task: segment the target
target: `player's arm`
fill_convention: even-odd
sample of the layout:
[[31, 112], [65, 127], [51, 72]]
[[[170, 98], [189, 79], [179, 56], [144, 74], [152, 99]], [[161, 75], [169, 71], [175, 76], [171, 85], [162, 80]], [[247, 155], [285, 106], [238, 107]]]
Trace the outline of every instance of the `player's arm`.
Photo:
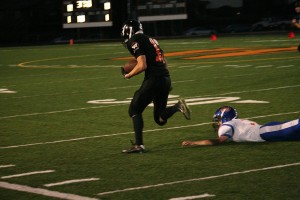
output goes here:
[[137, 63], [136, 65], [130, 73], [124, 75], [124, 78], [127, 79], [128, 79], [146, 70], [147, 66], [146, 60], [146, 56], [145, 55], [141, 55], [137, 57]]
[[227, 140], [228, 140], [229, 137], [225, 136], [221, 136], [217, 139], [202, 140], [198, 141], [184, 141], [182, 142], [182, 146], [207, 146], [218, 145], [223, 143]]

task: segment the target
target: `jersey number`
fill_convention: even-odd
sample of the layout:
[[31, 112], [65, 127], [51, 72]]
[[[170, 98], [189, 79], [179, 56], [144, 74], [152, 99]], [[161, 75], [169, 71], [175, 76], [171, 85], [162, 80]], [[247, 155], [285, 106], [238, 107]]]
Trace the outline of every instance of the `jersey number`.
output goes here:
[[164, 55], [162, 53], [160, 48], [159, 47], [158, 42], [154, 39], [151, 38], [149, 39], [151, 43], [154, 47], [156, 51], [156, 62], [161, 62], [165, 63]]

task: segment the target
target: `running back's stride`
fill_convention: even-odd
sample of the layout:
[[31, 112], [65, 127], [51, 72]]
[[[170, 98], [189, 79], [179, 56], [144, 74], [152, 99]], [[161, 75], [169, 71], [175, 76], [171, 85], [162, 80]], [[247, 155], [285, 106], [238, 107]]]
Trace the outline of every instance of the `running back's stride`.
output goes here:
[[171, 89], [171, 81], [169, 71], [165, 60], [163, 51], [156, 40], [144, 34], [142, 24], [136, 20], [127, 20], [123, 25], [121, 33], [123, 40], [123, 44], [134, 57], [136, 58], [137, 62], [136, 66], [127, 74], [123, 68], [121, 69], [124, 79], [129, 79], [139, 74], [144, 71], [144, 79], [139, 89], [135, 92], [129, 108], [129, 116], [132, 118], [135, 135], [135, 141], [130, 149], [121, 151], [124, 153], [141, 153], [145, 151], [145, 148], [143, 140], [143, 131], [144, 123], [142, 115], [143, 111], [150, 103], [154, 103], [154, 120], [159, 125], [165, 125], [170, 117], [177, 112], [182, 112], [186, 119], [190, 119], [190, 111], [184, 99], [179, 99], [178, 103], [170, 107], [167, 107], [168, 96]]

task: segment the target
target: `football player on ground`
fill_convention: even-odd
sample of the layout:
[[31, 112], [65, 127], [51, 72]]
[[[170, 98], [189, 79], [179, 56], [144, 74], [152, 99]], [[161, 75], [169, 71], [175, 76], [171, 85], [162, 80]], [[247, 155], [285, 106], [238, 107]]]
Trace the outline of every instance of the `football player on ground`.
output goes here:
[[236, 109], [229, 106], [223, 106], [216, 110], [215, 114], [213, 116], [213, 126], [218, 134], [218, 139], [214, 139], [195, 141], [183, 141], [182, 146], [198, 146], [216, 145], [224, 143], [225, 141], [244, 142], [264, 142], [287, 141], [300, 141], [300, 119], [296, 119], [291, 121], [283, 122], [270, 122], [264, 125], [260, 125], [253, 121], [245, 119], [238, 119], [238, 115]]
[[145, 151], [143, 139], [143, 128], [144, 124], [142, 114], [145, 108], [153, 101], [154, 107], [154, 119], [157, 124], [162, 126], [167, 123], [168, 118], [177, 112], [182, 112], [186, 119], [190, 120], [190, 111], [184, 100], [185, 99], [179, 99], [178, 103], [172, 106], [167, 108], [167, 103], [169, 92], [171, 88], [171, 81], [170, 76], [164, 56], [163, 51], [156, 40], [144, 34], [142, 24], [136, 20], [127, 20], [123, 25], [121, 35], [123, 38], [123, 44], [136, 59], [138, 64], [129, 72], [123, 74], [124, 79], [129, 79], [143, 72], [144, 72], [144, 79], [140, 88], [135, 92], [129, 108], [129, 116], [132, 118], [135, 135], [135, 142], [130, 149], [121, 151], [124, 153], [141, 153]]
[[[299, 14], [297, 18], [296, 20], [296, 18], [292, 19], [292, 23], [291, 21], [292, 26], [296, 27], [296, 28], [300, 29], [300, 1], [298, 0], [295, 4], [295, 9], [296, 13], [297, 13]], [[300, 45], [299, 43], [298, 50], [299, 52], [300, 50]]]

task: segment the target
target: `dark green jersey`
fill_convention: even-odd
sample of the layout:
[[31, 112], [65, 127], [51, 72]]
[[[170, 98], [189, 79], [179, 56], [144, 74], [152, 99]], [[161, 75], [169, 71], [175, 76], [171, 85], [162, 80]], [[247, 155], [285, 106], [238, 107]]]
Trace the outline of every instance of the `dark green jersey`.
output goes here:
[[145, 55], [146, 56], [147, 68], [145, 71], [145, 79], [155, 76], [169, 76], [169, 71], [168, 71], [166, 62], [164, 58], [163, 50], [160, 47], [157, 41], [148, 36], [141, 33], [139, 33], [134, 35], [128, 40], [127, 44], [127, 48], [134, 57], [137, 58], [141, 55]]

